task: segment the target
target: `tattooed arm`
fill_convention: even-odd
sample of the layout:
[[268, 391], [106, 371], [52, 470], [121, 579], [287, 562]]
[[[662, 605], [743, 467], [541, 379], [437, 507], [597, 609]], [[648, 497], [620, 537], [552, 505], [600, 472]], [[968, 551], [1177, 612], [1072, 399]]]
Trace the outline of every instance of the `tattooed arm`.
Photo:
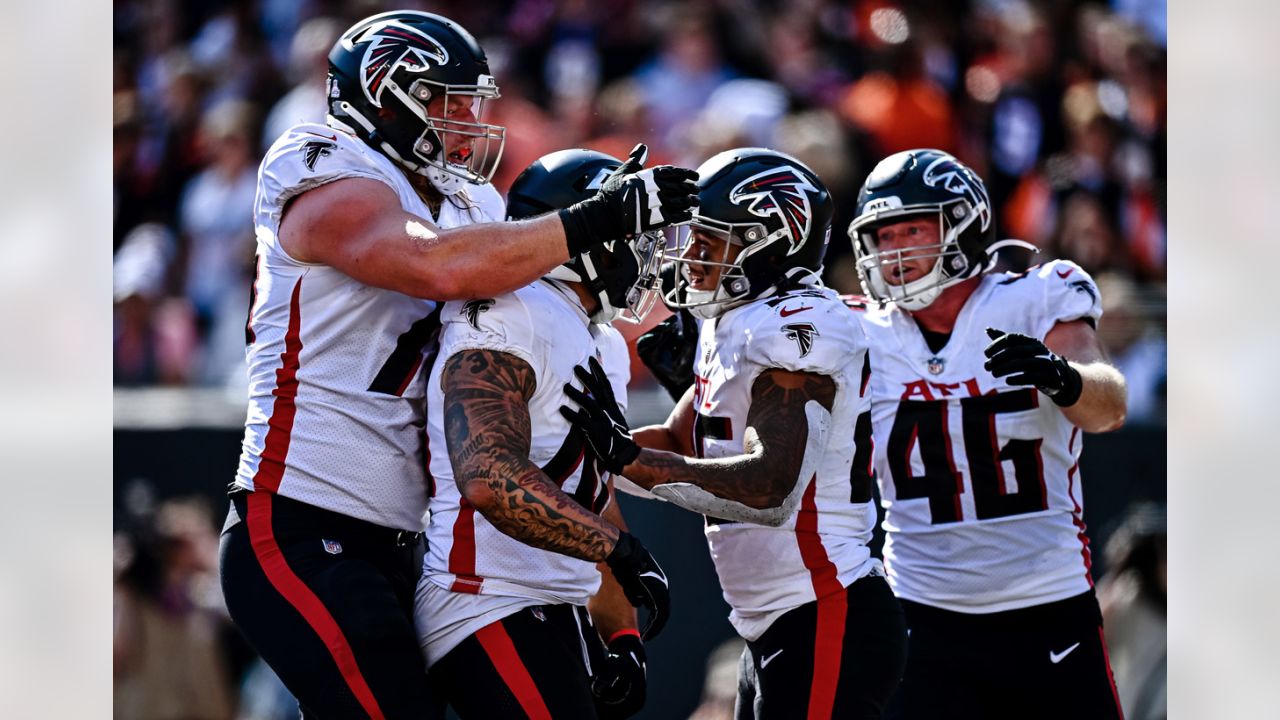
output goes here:
[[755, 509], [777, 508], [784, 503], [798, 483], [810, 441], [811, 426], [806, 405], [813, 400], [829, 414], [833, 406], [836, 387], [831, 377], [817, 374], [771, 369], [762, 373], [753, 384], [751, 403], [744, 432], [744, 451], [742, 455], [711, 459], [697, 459], [657, 449], [642, 449], [637, 459], [623, 469], [623, 475], [646, 489], [662, 484], [683, 483], [695, 486], [719, 498], [733, 501]]
[[619, 529], [571, 499], [528, 459], [531, 437], [528, 402], [537, 387], [534, 372], [526, 362], [511, 354], [486, 350], [463, 350], [447, 359], [441, 378], [444, 395], [444, 422], [449, 456], [455, 479], [462, 496], [500, 531], [531, 546], [594, 562], [604, 561], [618, 542]]

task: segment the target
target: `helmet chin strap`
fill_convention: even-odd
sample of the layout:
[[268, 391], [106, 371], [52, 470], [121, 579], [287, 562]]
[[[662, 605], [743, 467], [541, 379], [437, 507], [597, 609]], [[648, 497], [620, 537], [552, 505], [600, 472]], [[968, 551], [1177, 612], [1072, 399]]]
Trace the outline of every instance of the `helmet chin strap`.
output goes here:
[[[566, 283], [577, 283], [585, 285], [595, 298], [598, 306], [594, 313], [590, 313], [590, 319], [592, 323], [602, 324], [611, 322], [621, 314], [622, 309], [613, 307], [605, 293], [598, 293], [590, 291], [589, 279], [583, 277], [566, 263], [554, 268], [543, 276], [547, 278]], [[581, 259], [586, 263], [590, 262], [589, 257]], [[592, 268], [588, 268], [588, 272], [592, 272]]]
[[464, 189], [468, 182], [460, 173], [466, 173], [465, 166], [448, 163], [444, 165], [459, 169], [455, 171], [435, 166], [429, 163], [421, 167], [421, 172], [436, 189], [444, 196], [453, 196]]

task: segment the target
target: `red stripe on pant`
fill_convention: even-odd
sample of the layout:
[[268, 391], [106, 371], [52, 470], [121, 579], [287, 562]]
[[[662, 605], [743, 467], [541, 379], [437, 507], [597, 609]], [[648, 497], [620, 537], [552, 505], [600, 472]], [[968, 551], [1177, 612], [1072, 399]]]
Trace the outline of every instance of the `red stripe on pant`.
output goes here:
[[383, 715], [370, 688], [360, 671], [352, 650], [344, 634], [328, 610], [314, 593], [289, 567], [275, 539], [272, 527], [272, 494], [264, 492], [253, 492], [247, 496], [248, 509], [246, 521], [253, 550], [258, 561], [271, 584], [289, 604], [297, 610], [325, 644], [349, 688], [367, 714], [374, 720], [383, 720]]
[[840, 584], [835, 565], [831, 562], [818, 534], [818, 512], [816, 506], [816, 475], [810, 482], [803, 496], [796, 523], [796, 537], [803, 562], [810, 573], [817, 603], [814, 662], [807, 717], [811, 720], [827, 719], [832, 717], [839, 679], [844, 634], [847, 612], [847, 599], [844, 587]]
[[1108, 681], [1113, 698], [1116, 706], [1117, 716], [1120, 720], [1124, 720], [1124, 712], [1118, 695], [1118, 691], [1115, 684], [1113, 671], [1110, 663], [1106, 640], [1103, 628], [1099, 626], [1098, 631], [1103, 652]]
[[510, 637], [503, 626], [501, 620], [488, 625], [476, 632], [475, 636], [497, 671], [503, 682], [511, 691], [530, 720], [551, 720], [551, 715], [535, 683], [518, 654]]
[[846, 592], [840, 592], [817, 601], [817, 612], [813, 679], [811, 684], [810, 697], [807, 717], [811, 720], [825, 719], [833, 717], [835, 699], [838, 687], [843, 647], [843, 640], [848, 610]]

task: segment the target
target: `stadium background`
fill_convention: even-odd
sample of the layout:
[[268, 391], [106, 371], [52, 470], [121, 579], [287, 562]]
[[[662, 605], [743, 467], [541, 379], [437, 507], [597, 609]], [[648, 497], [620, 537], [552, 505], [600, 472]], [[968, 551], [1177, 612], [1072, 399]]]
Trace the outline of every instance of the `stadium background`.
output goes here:
[[[550, 150], [586, 145], [623, 157], [636, 140], [649, 142], [654, 160], [695, 166], [720, 149], [746, 144], [768, 145], [800, 156], [824, 178], [838, 201], [826, 280], [842, 292], [858, 291], [844, 231], [857, 187], [876, 160], [907, 147], [932, 146], [953, 151], [988, 179], [1002, 236], [1030, 239], [1050, 257], [1071, 257], [1096, 276], [1107, 306], [1099, 332], [1131, 384], [1129, 424], [1118, 433], [1087, 438], [1082, 468], [1095, 571], [1101, 585], [1116, 585], [1106, 566], [1138, 532], [1161, 535], [1165, 486], [1165, 3], [1119, 0], [1108, 4], [1006, 0], [920, 3], [715, 0], [691, 3], [524, 0], [512, 3], [431, 3], [125, 0], [114, 3], [113, 164], [114, 321], [116, 717], [164, 717], [163, 703], [186, 697], [183, 717], [291, 717], [293, 713], [220, 613], [213, 554], [244, 417], [243, 330], [253, 246], [251, 215], [254, 173], [263, 149], [288, 124], [323, 117], [324, 56], [338, 33], [359, 17], [400, 6], [439, 12], [464, 24], [485, 46], [503, 93], [487, 120], [508, 126], [507, 152], [494, 183], [502, 190], [529, 161]], [[672, 576], [676, 616], [651, 648], [649, 718], [686, 718], [703, 698], [708, 658], [731, 633], [696, 516], [669, 508], [630, 501], [627, 518]], [[660, 420], [671, 401], [634, 363], [632, 422]], [[130, 620], [145, 606], [171, 637], [165, 642], [140, 640]], [[718, 717], [710, 703], [698, 718]]]

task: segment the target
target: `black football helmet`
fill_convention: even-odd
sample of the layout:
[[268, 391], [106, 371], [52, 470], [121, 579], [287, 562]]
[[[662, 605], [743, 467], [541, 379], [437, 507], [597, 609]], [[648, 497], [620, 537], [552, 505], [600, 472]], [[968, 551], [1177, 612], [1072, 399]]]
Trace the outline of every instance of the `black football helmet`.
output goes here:
[[[498, 87], [490, 72], [484, 51], [464, 28], [442, 16], [416, 11], [394, 11], [368, 17], [344, 32], [329, 54], [328, 96], [329, 104], [328, 124], [353, 133], [411, 172], [426, 176], [443, 195], [454, 195], [467, 184], [489, 182], [499, 162], [505, 142], [505, 128], [481, 122], [484, 101], [499, 98]], [[444, 98], [436, 116], [427, 111], [431, 101]]]
[[[915, 149], [897, 153], [882, 160], [870, 173], [859, 192], [855, 217], [848, 230], [857, 261], [857, 269], [865, 294], [878, 301], [892, 301], [908, 310], [922, 309], [932, 303], [944, 289], [994, 267], [995, 253], [1001, 247], [1013, 245], [1036, 249], [1029, 244], [1015, 240], [997, 241], [994, 214], [984, 182], [974, 171], [950, 154], [934, 149]], [[930, 215], [940, 220], [941, 240], [937, 245], [886, 251], [878, 251], [876, 229], [885, 224], [898, 222], [916, 215]], [[892, 285], [885, 281], [881, 268], [887, 264], [928, 257], [936, 258], [934, 267], [928, 275], [901, 285]]]
[[[659, 266], [666, 240], [659, 230], [626, 239], [620, 239], [598, 245], [552, 270], [547, 277], [559, 280], [584, 283], [599, 301], [600, 307], [592, 316], [592, 322], [603, 323], [619, 318], [631, 322], [639, 322], [656, 301]], [[551, 153], [535, 161], [515, 179], [508, 194], [507, 219], [518, 220], [557, 211], [593, 196], [607, 178], [624, 163], [602, 152], [583, 149], [571, 149]]]
[[[834, 208], [829, 192], [815, 173], [794, 157], [767, 148], [740, 148], [719, 153], [697, 168], [700, 206], [689, 225], [682, 227], [677, 251], [667, 256], [680, 269], [674, 287], [664, 294], [664, 302], [671, 308], [687, 308], [697, 317], [712, 318], [735, 306], [772, 293], [781, 287], [807, 282], [820, 276]], [[696, 231], [727, 239], [722, 258], [686, 257]], [[715, 266], [721, 268], [718, 283], [714, 290], [697, 290], [690, 287], [690, 266]], [[741, 247], [736, 259], [729, 261], [730, 247]]]

